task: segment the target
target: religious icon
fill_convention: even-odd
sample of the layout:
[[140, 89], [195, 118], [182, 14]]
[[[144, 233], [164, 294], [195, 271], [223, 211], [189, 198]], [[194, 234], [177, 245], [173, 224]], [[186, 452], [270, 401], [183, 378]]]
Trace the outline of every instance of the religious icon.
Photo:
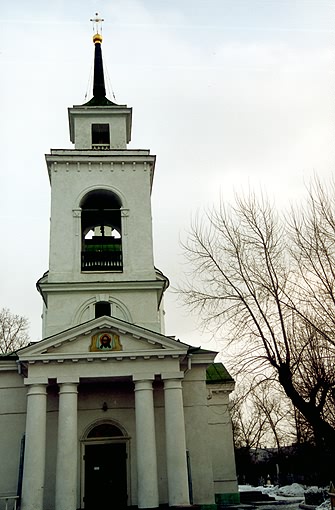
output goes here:
[[90, 351], [118, 351], [122, 350], [122, 346], [120, 342], [120, 338], [118, 334], [112, 333], [103, 332], [93, 336], [92, 337], [90, 348]]
[[110, 335], [108, 334], [104, 334], [100, 336], [100, 344], [99, 348], [102, 349], [112, 349], [111, 342], [112, 340]]

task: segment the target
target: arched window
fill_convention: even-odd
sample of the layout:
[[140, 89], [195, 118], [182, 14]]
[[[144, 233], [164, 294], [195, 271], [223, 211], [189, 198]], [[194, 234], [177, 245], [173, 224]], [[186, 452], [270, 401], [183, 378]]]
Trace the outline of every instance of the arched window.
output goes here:
[[104, 301], [100, 301], [95, 303], [95, 318], [101, 317], [106, 315], [107, 316], [111, 316], [111, 304], [108, 302]]
[[116, 437], [123, 436], [123, 432], [115, 425], [109, 423], [105, 423], [96, 426], [88, 433], [87, 438], [91, 438]]
[[123, 271], [122, 252], [121, 211], [122, 204], [119, 197], [112, 192], [107, 190], [94, 190], [84, 197], [80, 205], [82, 209], [81, 219], [82, 241], [82, 250], [81, 267], [82, 271]]

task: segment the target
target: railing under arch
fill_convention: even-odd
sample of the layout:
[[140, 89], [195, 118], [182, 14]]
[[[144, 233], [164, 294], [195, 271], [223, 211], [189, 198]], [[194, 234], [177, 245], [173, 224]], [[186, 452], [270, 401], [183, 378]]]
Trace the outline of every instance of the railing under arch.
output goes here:
[[84, 249], [81, 254], [81, 271], [123, 271], [122, 248], [121, 239], [112, 238], [112, 242], [109, 237], [100, 237], [96, 238], [85, 240]]
[[122, 252], [89, 252], [83, 251], [81, 258], [81, 271], [123, 271]]

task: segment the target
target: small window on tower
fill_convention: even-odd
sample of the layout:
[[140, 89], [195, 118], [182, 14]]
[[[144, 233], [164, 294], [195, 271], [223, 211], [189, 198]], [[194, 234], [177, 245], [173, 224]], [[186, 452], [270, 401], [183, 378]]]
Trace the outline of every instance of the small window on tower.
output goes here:
[[92, 148], [96, 150], [106, 150], [110, 148], [110, 135], [109, 124], [92, 124]]
[[102, 301], [95, 303], [95, 318], [101, 317], [106, 315], [107, 316], [111, 316], [111, 304], [108, 302]]

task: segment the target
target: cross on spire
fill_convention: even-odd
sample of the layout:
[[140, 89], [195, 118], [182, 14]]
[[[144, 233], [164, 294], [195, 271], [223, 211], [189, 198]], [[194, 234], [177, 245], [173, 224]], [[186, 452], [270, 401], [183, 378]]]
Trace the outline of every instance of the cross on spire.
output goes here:
[[102, 23], [104, 20], [103, 18], [99, 17], [99, 13], [95, 12], [95, 17], [89, 20], [93, 23], [93, 29], [94, 33], [102, 35]]

